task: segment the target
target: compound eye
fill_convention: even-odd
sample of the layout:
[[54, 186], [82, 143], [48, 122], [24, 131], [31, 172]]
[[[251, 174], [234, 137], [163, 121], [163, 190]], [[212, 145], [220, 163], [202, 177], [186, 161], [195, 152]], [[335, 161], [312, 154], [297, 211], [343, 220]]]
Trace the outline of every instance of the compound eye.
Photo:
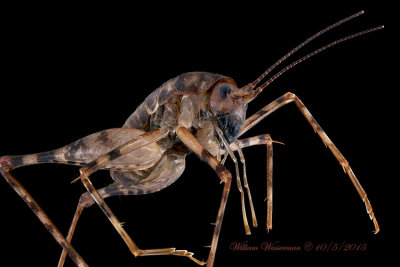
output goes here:
[[226, 84], [224, 85], [222, 85], [220, 89], [220, 96], [224, 99], [230, 94], [231, 90], [231, 89], [230, 85]]

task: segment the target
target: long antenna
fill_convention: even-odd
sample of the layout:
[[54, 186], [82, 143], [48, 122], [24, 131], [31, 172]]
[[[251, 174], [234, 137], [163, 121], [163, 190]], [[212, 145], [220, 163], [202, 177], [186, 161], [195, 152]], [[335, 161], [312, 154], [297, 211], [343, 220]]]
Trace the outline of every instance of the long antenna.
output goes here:
[[328, 48], [340, 43], [354, 38], [374, 31], [380, 30], [384, 28], [384, 24], [380, 26], [376, 27], [363, 31], [356, 33], [330, 43], [306, 55], [287, 66], [273, 76], [262, 85], [256, 89], [252, 92], [253, 98], [259, 94], [263, 89], [288, 70], [305, 60], [323, 51]]
[[316, 38], [320, 36], [330, 30], [346, 22], [363, 14], [365, 14], [364, 13], [363, 9], [357, 13], [353, 15], [341, 20], [322, 30], [310, 37], [305, 41], [293, 49], [270, 67], [259, 77], [254, 81], [243, 88], [244, 91], [250, 91], [275, 68], [290, 56], [296, 52], [301, 48]]

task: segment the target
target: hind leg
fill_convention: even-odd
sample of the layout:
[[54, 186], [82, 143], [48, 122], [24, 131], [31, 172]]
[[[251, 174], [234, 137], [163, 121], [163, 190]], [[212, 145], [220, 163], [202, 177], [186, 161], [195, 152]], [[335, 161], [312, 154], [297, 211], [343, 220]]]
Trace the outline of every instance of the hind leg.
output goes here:
[[46, 214], [28, 192], [10, 173], [9, 170], [13, 168], [6, 156], [0, 159], [0, 171], [2, 175], [9, 184], [14, 190], [25, 202], [35, 214], [42, 223], [47, 229], [54, 238], [63, 248], [69, 255], [70, 257], [77, 266], [88, 266], [67, 240], [64, 237], [53, 223]]
[[[89, 193], [86, 192], [81, 196], [71, 224], [69, 230], [68, 234], [66, 239], [68, 243], [71, 243], [72, 237], [75, 231], [77, 223], [82, 213], [84, 208], [89, 207], [95, 203], [93, 199], [90, 197]], [[111, 185], [105, 188], [98, 190], [100, 195], [104, 198], [111, 196], [106, 194], [106, 191], [112, 190], [115, 191], [115, 189], [114, 188], [118, 185], [116, 184], [111, 184]], [[63, 247], [62, 253], [59, 260], [58, 267], [62, 267], [64, 264], [66, 258], [67, 252], [68, 251], [64, 248]]]
[[[171, 150], [166, 152], [157, 164], [152, 169], [148, 176], [136, 183], [131, 185], [125, 184], [120, 184], [116, 182], [104, 188], [97, 190], [97, 192], [102, 199], [112, 196], [123, 195], [140, 195], [158, 191], [176, 181], [182, 173], [185, 167], [184, 154]], [[149, 249], [144, 250], [140, 249], [136, 245], [136, 249], [132, 252], [135, 256], [168, 255], [184, 256], [201, 265], [205, 264], [205, 263], [194, 258], [192, 253], [185, 250], [176, 250], [175, 248]], [[96, 203], [88, 192], [81, 196], [78, 206], [71, 224], [67, 239], [70, 243], [76, 227], [76, 226], [83, 209]], [[63, 249], [58, 265], [59, 267], [63, 266], [67, 252]], [[125, 171], [127, 172], [120, 171], [117, 175], [127, 177], [132, 177], [135, 172]], [[126, 177], [125, 181], [129, 179]], [[116, 181], [120, 181], [117, 178]]]
[[[185, 250], [177, 250], [174, 248], [166, 248], [162, 249], [144, 249], [146, 250], [139, 249], [137, 250], [138, 256], [164, 255], [186, 256], [195, 262], [200, 265], [204, 265], [206, 262], [200, 261], [193, 257], [193, 253]], [[84, 193], [80, 199], [73, 219], [67, 236], [67, 241], [71, 242], [78, 221], [83, 211], [83, 209], [92, 206], [95, 202], [88, 193]], [[111, 196], [122, 195], [134, 195], [137, 193], [137, 189], [134, 187], [128, 187], [114, 183], [107, 187], [102, 189], [98, 190], [99, 195], [104, 199]], [[63, 267], [66, 258], [67, 252], [64, 248], [59, 260], [58, 267]]]

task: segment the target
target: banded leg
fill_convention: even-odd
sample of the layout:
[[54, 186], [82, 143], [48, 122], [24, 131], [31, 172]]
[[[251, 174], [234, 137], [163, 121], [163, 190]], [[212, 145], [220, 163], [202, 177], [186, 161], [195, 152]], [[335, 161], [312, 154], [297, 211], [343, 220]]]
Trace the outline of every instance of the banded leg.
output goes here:
[[[257, 227], [258, 225], [254, 207], [253, 203], [249, 186], [247, 179], [247, 176], [245, 159], [244, 155], [239, 145], [237, 149], [239, 156], [240, 160], [243, 166], [243, 184], [247, 192], [248, 197], [252, 216], [253, 227]], [[238, 143], [239, 141], [237, 140], [236, 142]]]
[[[250, 227], [249, 227], [246, 210], [245, 202], [245, 198], [243, 188], [241, 183], [239, 169], [239, 165], [237, 159], [225, 138], [224, 135], [220, 129], [215, 121], [212, 121], [212, 122], [217, 133], [219, 137], [222, 141], [226, 150], [234, 163], [235, 167], [236, 179], [237, 186], [240, 193], [241, 198], [242, 216], [246, 235], [251, 235]], [[249, 196], [249, 200], [251, 208], [252, 213], [253, 225], [254, 227], [257, 226], [253, 205], [250, 192], [249, 187], [247, 187], [247, 191]], [[243, 165], [244, 171], [244, 176], [246, 175], [245, 170], [245, 165]], [[242, 159], [242, 163], [244, 159], [244, 157], [243, 156]], [[238, 148], [238, 151], [240, 151], [240, 148]], [[246, 176], [246, 180], [247, 182], [247, 178]]]
[[221, 201], [215, 225], [209, 256], [207, 262], [207, 267], [212, 267], [215, 259], [215, 255], [219, 237], [223, 218], [227, 201], [229, 194], [231, 183], [232, 178], [231, 174], [224, 165], [209, 153], [191, 133], [189, 130], [183, 127], [179, 127], [176, 132], [181, 141], [190, 149], [200, 158], [206, 162], [214, 170], [221, 180], [221, 183], [224, 182], [224, 187]]
[[[110, 162], [131, 152], [139, 148], [147, 145], [151, 143], [156, 142], [167, 135], [170, 131], [160, 128], [143, 134], [135, 138], [128, 142], [96, 159], [80, 169], [80, 178], [83, 184], [94, 201], [100, 208], [120, 235], [134, 256], [167, 255], [185, 256], [197, 263], [197, 264], [204, 265], [205, 263], [194, 258], [192, 253], [185, 250], [176, 250], [175, 248], [147, 249], [143, 250], [138, 248], [137, 246], [123, 228], [121, 223], [113, 213], [100, 194], [94, 187], [89, 178], [89, 175], [102, 168]], [[79, 216], [79, 205], [78, 208], [78, 212], [77, 219]]]
[[[71, 243], [74, 232], [75, 232], [76, 226], [81, 215], [83, 211], [83, 209], [91, 206], [95, 203], [93, 199], [89, 194], [88, 192], [87, 192], [81, 195], [79, 202], [69, 229], [68, 233], [67, 238], [66, 238], [69, 243]], [[117, 189], [115, 184], [111, 184], [111, 185], [106, 187], [99, 190], [98, 191], [102, 198], [105, 198], [112, 195], [111, 193], [106, 194], [106, 191], [112, 191], [112, 189]], [[64, 264], [66, 257], [67, 252], [64, 248], [63, 250], [58, 263], [58, 267], [60, 267], [64, 266]]]
[[[67, 236], [67, 241], [71, 242], [78, 221], [84, 209], [91, 206], [96, 203], [88, 192], [86, 192], [81, 196], [74, 216]], [[127, 186], [115, 183], [114, 183], [106, 187], [98, 190], [97, 190], [100, 196], [104, 199], [112, 196], [123, 195], [137, 195], [138, 189], [134, 187]], [[161, 255], [169, 255], [184, 256], [188, 257], [195, 262], [200, 265], [204, 265], [205, 263], [194, 258], [192, 253], [185, 250], [177, 250], [174, 248], [169, 248], [165, 249], [155, 249], [139, 250], [139, 254], [136, 256]], [[63, 250], [59, 260], [58, 267], [62, 267], [64, 264], [66, 256], [66, 250]]]
[[[134, 184], [123, 183], [119, 183], [119, 178], [113, 175], [113, 177], [116, 182], [104, 188], [97, 190], [100, 195], [103, 199], [114, 196], [141, 195], [156, 192], [169, 185], [178, 179], [184, 170], [185, 163], [184, 159], [186, 154], [177, 152], [173, 150], [169, 150], [164, 153], [159, 161], [153, 166], [150, 174], [139, 182]], [[87, 208], [95, 203], [88, 191], [81, 196], [73, 219], [70, 228], [67, 238], [70, 243], [74, 233], [78, 220], [84, 208]], [[59, 261], [59, 267], [63, 266], [65, 258], [66, 252], [64, 249]], [[120, 175], [125, 172], [120, 171]], [[149, 182], [141, 183], [146, 180]], [[186, 254], [189, 256], [190, 252]], [[128, 173], [132, 173], [129, 170]]]
[[80, 169], [80, 178], [83, 184], [93, 199], [98, 205], [113, 225], [124, 241], [127, 245], [133, 255], [137, 256], [140, 254], [140, 250], [133, 241], [124, 229], [119, 221], [94, 187], [88, 177], [91, 174], [105, 166], [110, 162], [137, 149], [153, 142], [155, 142], [163, 137], [167, 134], [161, 129], [156, 129], [156, 130], [148, 132], [135, 138], [130, 141], [94, 160], [85, 166]]
[[54, 238], [63, 248], [68, 254], [73, 261], [77, 266], [88, 266], [67, 240], [64, 237], [42, 209], [23, 186], [11, 175], [9, 171], [12, 167], [6, 157], [2, 157], [4, 158], [0, 158], [0, 171], [2, 175], [14, 190], [25, 202], [35, 214], [42, 223], [47, 229]]
[[[241, 150], [241, 148], [258, 145], [266, 145], [267, 147], [267, 196], [265, 200], [267, 201], [267, 219], [266, 228], [268, 232], [272, 229], [273, 194], [273, 185], [272, 181], [273, 173], [273, 149], [272, 144], [273, 142], [283, 144], [283, 143], [272, 140], [269, 134], [265, 134], [244, 139], [238, 140], [235, 143], [231, 144], [231, 149], [235, 151], [237, 150], [243, 163], [244, 169], [245, 172], [244, 156]], [[244, 184], [245, 188], [248, 188], [247, 177], [244, 173]], [[252, 199], [249, 191], [249, 199]], [[252, 210], [255, 209], [251, 207]], [[249, 202], [252, 203], [252, 201]]]
[[[185, 250], [177, 250], [174, 248], [150, 249], [139, 249], [126, 232], [122, 227], [122, 225], [115, 216], [105, 203], [104, 200], [97, 191], [92, 191], [94, 188], [87, 176], [82, 171], [81, 178], [82, 180], [88, 190], [90, 194], [94, 199], [97, 204], [98, 204], [117, 230], [131, 251], [133, 255], [138, 256], [144, 256], [167, 255], [183, 256], [187, 257], [196, 263], [200, 265], [204, 265], [205, 263], [194, 258], [192, 253]], [[77, 217], [79, 217], [79, 211], [77, 211]]]
[[[70, 243], [71, 243], [73, 234], [74, 234], [76, 227], [78, 221], [82, 213], [84, 207], [79, 200], [78, 206], [74, 215], [73, 220], [70, 226], [66, 240]], [[65, 263], [67, 251], [64, 249], [63, 249], [57, 266], [60, 267], [64, 266], [64, 261]]]
[[299, 98], [295, 94], [291, 93], [287, 93], [282, 96], [269, 104], [257, 112], [246, 120], [239, 135], [239, 136], [243, 134], [253, 127], [259, 122], [266, 117], [279, 108], [289, 103], [294, 102], [300, 111], [324, 143], [330, 150], [337, 160], [342, 167], [344, 171], [349, 177], [357, 191], [364, 203], [371, 220], [373, 221], [375, 229], [374, 234], [379, 233], [379, 226], [374, 214], [372, 207], [366, 193], [359, 182], [352, 170], [348, 162], [345, 158], [322, 129], [308, 110]]
[[267, 144], [266, 142], [267, 150], [267, 200], [267, 229], [268, 233], [272, 228], [272, 224], [273, 204], [273, 168], [273, 152], [272, 141], [269, 135], [267, 137]]

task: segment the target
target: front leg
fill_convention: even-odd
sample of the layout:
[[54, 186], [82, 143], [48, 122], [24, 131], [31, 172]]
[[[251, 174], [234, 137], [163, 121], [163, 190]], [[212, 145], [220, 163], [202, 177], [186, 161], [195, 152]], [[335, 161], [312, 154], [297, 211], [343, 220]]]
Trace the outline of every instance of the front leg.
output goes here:
[[222, 222], [229, 193], [231, 184], [232, 177], [231, 174], [221, 162], [214, 157], [208, 150], [203, 147], [200, 143], [192, 134], [189, 130], [184, 127], [179, 127], [176, 132], [181, 141], [199, 157], [212, 167], [221, 180], [221, 184], [223, 182], [225, 183], [222, 197], [215, 225], [209, 256], [207, 262], [207, 267], [212, 267], [214, 262], [216, 250], [220, 233]]
[[314, 118], [309, 111], [302, 102], [295, 94], [291, 93], [286, 93], [286, 94], [277, 99], [266, 106], [247, 119], [246, 120], [239, 135], [240, 136], [256, 125], [259, 122], [270, 114], [286, 104], [294, 102], [304, 116], [324, 143], [330, 150], [335, 157], [339, 162], [343, 169], [348, 175], [360, 196], [365, 204], [368, 213], [370, 217], [374, 224], [375, 230], [374, 232], [375, 234], [379, 232], [379, 226], [374, 214], [373, 210], [366, 193], [359, 182], [352, 170], [348, 162], [338, 149], [333, 143]]
[[239, 140], [231, 144], [230, 147], [233, 151], [238, 151], [240, 157], [243, 164], [244, 172], [244, 185], [248, 192], [249, 200], [251, 207], [253, 218], [255, 218], [254, 208], [252, 203], [251, 196], [247, 180], [247, 176], [245, 172], [245, 161], [244, 156], [241, 150], [243, 148], [258, 145], [266, 145], [267, 149], [267, 163], [266, 167], [267, 177], [267, 196], [265, 200], [267, 201], [267, 219], [266, 228], [268, 232], [272, 229], [273, 193], [273, 149], [272, 142], [283, 144], [283, 143], [276, 141], [272, 140], [269, 134], [261, 135]]

